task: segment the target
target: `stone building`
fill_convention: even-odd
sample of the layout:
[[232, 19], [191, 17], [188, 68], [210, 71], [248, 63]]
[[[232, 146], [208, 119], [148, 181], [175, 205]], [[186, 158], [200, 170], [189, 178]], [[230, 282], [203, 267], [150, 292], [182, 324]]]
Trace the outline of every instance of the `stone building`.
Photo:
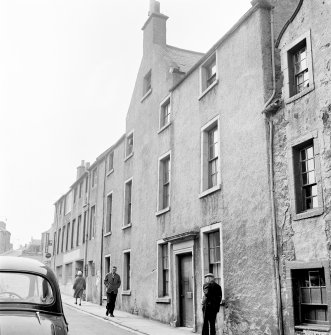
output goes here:
[[87, 250], [86, 245], [86, 238], [88, 222], [88, 211], [89, 183], [88, 172], [89, 164], [82, 161], [80, 166], [77, 169], [77, 176], [75, 181], [71, 186], [68, 192], [59, 198], [55, 203], [54, 221], [49, 232], [52, 240], [52, 254], [50, 259], [52, 267], [56, 273], [59, 280], [60, 286], [62, 291], [71, 295], [72, 291], [72, 284], [76, 274], [79, 270], [87, 272], [89, 268], [83, 264], [87, 264], [86, 259], [86, 254]]
[[6, 223], [2, 221], [0, 221], [0, 254], [4, 253], [12, 249], [12, 245], [10, 242], [11, 233], [6, 229]]
[[[214, 272], [223, 289], [224, 299], [217, 319], [219, 334], [285, 334], [303, 331], [292, 293], [301, 277], [311, 272], [327, 283], [329, 235], [328, 207], [329, 98], [329, 50], [328, 17], [331, 8], [328, 1], [318, 0], [318, 6], [312, 8], [311, 2], [277, 0], [271, 1], [252, 1], [252, 8], [205, 54], [181, 49], [167, 44], [166, 33], [167, 16], [161, 13], [159, 2], [151, 1], [149, 15], [143, 27], [143, 55], [127, 116], [125, 134], [90, 166], [82, 164], [75, 182], [67, 193], [55, 203], [55, 216], [52, 231], [54, 243], [52, 262], [64, 291], [71, 294], [71, 285], [76, 271], [83, 268], [87, 279], [87, 300], [102, 304], [104, 297], [103, 279], [113, 264], [117, 267], [123, 283], [117, 299], [118, 308], [177, 326], [189, 327], [194, 331], [200, 331], [202, 322], [201, 304], [203, 277], [206, 272]], [[311, 186], [312, 195], [303, 199], [295, 183], [300, 176], [288, 164], [296, 161], [305, 147], [312, 144], [318, 159], [316, 171], [317, 182]], [[296, 88], [286, 85], [293, 76], [289, 55], [305, 44], [312, 48], [309, 75], [314, 71], [314, 79], [307, 84], [304, 79], [302, 92], [293, 93]], [[302, 210], [303, 203], [316, 209]], [[330, 309], [322, 304], [318, 311]]]
[[280, 55], [281, 75], [278, 79], [276, 95], [279, 99], [275, 109], [267, 113], [273, 127], [273, 151], [275, 210], [275, 217], [277, 225], [280, 268], [280, 282], [282, 290], [282, 300], [284, 331], [285, 335], [304, 334], [330, 334], [331, 306], [330, 255], [331, 235], [330, 198], [331, 162], [330, 158], [331, 148], [330, 144], [331, 124], [330, 120], [331, 102], [331, 1], [316, 0], [318, 1], [300, 1], [298, 7], [278, 37], [276, 46]]

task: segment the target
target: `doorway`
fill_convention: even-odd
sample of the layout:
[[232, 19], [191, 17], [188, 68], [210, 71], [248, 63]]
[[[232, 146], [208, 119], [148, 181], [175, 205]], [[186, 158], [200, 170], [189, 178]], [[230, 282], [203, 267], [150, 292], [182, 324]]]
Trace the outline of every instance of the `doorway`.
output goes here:
[[193, 254], [189, 253], [178, 255], [178, 281], [179, 303], [180, 326], [187, 327], [193, 327], [193, 285], [192, 262], [192, 255]]

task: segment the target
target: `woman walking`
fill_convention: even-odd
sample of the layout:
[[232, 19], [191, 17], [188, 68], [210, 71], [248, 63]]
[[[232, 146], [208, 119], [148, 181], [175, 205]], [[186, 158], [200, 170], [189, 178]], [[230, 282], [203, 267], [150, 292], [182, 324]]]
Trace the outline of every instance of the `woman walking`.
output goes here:
[[80, 301], [79, 304], [81, 307], [81, 301], [82, 295], [84, 291], [86, 288], [86, 282], [84, 277], [83, 276], [81, 271], [78, 271], [77, 276], [74, 283], [73, 287], [74, 291], [75, 304], [77, 304], [77, 300], [79, 297]]

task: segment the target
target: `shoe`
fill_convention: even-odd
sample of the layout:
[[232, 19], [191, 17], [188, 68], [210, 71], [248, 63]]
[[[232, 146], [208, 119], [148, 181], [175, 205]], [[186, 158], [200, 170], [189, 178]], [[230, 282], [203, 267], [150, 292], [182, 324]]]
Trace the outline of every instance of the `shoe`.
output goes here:
[[73, 302], [76, 304], [77, 304], [77, 302]]
[[114, 316], [111, 312], [110, 315], [111, 317], [115, 317]]
[[106, 315], [107, 317], [109, 313], [107, 309], [106, 311]]
[[81, 303], [79, 303], [79, 306], [81, 306]]

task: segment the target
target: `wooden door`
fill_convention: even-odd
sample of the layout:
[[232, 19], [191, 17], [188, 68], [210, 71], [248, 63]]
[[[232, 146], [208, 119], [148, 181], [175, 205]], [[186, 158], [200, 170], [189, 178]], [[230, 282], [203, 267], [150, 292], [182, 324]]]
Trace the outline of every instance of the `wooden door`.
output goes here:
[[179, 257], [179, 283], [180, 316], [180, 326], [189, 327], [193, 327], [193, 287], [192, 264], [192, 254], [186, 254]]

